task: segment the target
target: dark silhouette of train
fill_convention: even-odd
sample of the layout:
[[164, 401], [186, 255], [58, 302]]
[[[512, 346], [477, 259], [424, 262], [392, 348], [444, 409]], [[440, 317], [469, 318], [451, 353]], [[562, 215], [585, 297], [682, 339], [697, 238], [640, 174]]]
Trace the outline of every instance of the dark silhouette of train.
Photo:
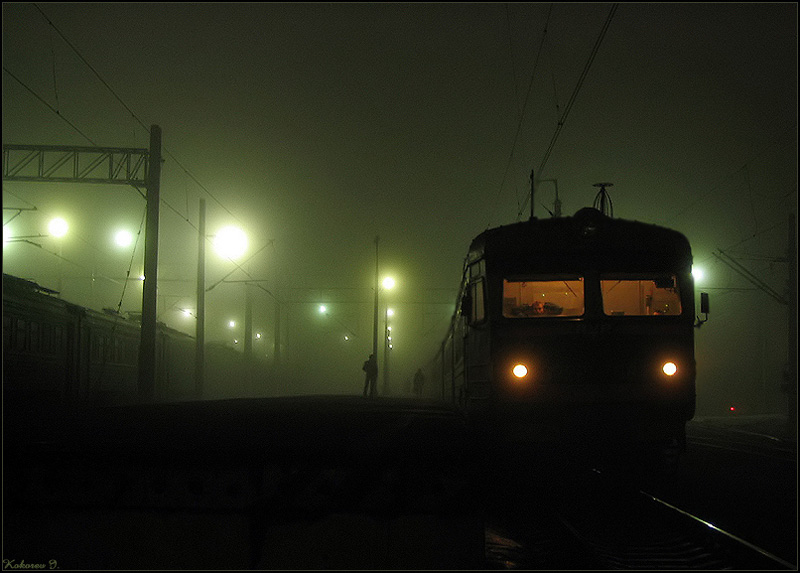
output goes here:
[[[137, 402], [138, 358], [141, 323], [137, 316], [128, 317], [111, 309], [96, 311], [62, 300], [57, 292], [31, 281], [3, 274], [3, 399], [5, 404], [79, 404], [90, 405], [123, 404]], [[156, 387], [155, 401], [163, 402], [197, 399], [195, 383], [195, 338], [159, 322], [157, 326]], [[253, 394], [253, 378], [263, 383], [264, 372], [253, 375], [252, 366], [244, 363], [241, 352], [210, 342], [206, 347], [206, 391], [203, 397], [231, 397]]]
[[[613, 218], [594, 208], [583, 208], [571, 217], [530, 220], [486, 230], [473, 239], [464, 266], [457, 303], [447, 334], [434, 358], [426, 365], [427, 392], [462, 407], [475, 425], [511, 443], [570, 445], [600, 451], [614, 450], [655, 452], [660, 460], [676, 459], [685, 444], [685, 425], [695, 414], [695, 364], [694, 347], [695, 301], [690, 243], [682, 233], [655, 225]], [[707, 312], [707, 295], [702, 294], [702, 312]]]

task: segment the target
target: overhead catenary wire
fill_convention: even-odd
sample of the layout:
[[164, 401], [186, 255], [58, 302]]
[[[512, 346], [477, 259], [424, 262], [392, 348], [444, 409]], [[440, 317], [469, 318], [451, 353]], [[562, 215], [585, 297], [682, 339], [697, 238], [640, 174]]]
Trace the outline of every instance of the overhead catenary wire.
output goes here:
[[[560, 119], [558, 121], [555, 131], [541, 163], [535, 173], [537, 177], [542, 174], [552, 151], [574, 103], [578, 95], [591, 67], [609, 27], [618, 6], [618, 3], [613, 4], [596, 41], [581, 75]], [[517, 215], [518, 220], [520, 218], [530, 199], [528, 195]]]
[[[70, 48], [104, 86], [124, 108], [139, 125], [148, 133], [150, 132], [150, 127], [136, 115], [136, 114], [99, 73], [94, 67], [55, 25], [36, 3], [33, 4], [48, 24], [64, 41]], [[170, 150], [164, 148], [164, 151], [203, 191], [231, 216], [240, 222], [238, 218], [179, 161]], [[85, 135], [84, 135], [93, 145], [98, 146]], [[53, 110], [56, 114], [60, 115], [57, 110]], [[48, 103], [48, 107], [53, 108]]]
[[[536, 75], [540, 57], [547, 32], [547, 27], [549, 23], [552, 12], [552, 5], [551, 3], [545, 23], [543, 34], [534, 63], [525, 97], [521, 111], [518, 111], [518, 116], [517, 126], [512, 143], [511, 149], [501, 182], [493, 202], [495, 210], [497, 206], [499, 198], [505, 186], [506, 180], [511, 167], [519, 136], [523, 123], [534, 79]], [[494, 213], [494, 208], [491, 213], [489, 222], [487, 222], [487, 229], [491, 224], [491, 218]], [[515, 83], [515, 95], [516, 93], [516, 81]]]
[[49, 103], [40, 96], [31, 88], [7, 68], [3, 65], [3, 71], [5, 72], [39, 101], [54, 113], [74, 130], [95, 147], [100, 147], [93, 140]]

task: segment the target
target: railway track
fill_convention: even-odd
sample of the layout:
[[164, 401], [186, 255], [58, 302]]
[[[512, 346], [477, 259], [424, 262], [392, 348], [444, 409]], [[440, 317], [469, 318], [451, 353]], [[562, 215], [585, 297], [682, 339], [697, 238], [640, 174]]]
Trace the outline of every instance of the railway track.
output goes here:
[[486, 567], [492, 569], [693, 569], [716, 570], [720, 569], [771, 570], [796, 569], [794, 565], [679, 508], [638, 489], [619, 477], [596, 471], [560, 475], [536, 494], [521, 501], [516, 511], [498, 507], [505, 515], [499, 519], [490, 518], [486, 531]]
[[763, 457], [796, 463], [797, 457], [797, 445], [796, 440], [791, 440], [776, 434], [775, 428], [750, 427], [746, 425], [736, 426], [724, 426], [697, 422], [693, 422], [689, 427], [688, 443], [704, 447], [728, 450]]

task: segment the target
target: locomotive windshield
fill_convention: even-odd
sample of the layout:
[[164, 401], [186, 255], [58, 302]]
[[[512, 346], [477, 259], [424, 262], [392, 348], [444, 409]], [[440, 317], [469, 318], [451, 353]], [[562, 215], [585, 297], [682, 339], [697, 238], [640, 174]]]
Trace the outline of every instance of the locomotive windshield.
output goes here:
[[680, 293], [675, 275], [657, 275], [603, 274], [600, 279], [604, 313], [609, 316], [640, 316], [681, 315]]
[[[585, 290], [585, 277], [577, 275], [526, 275], [522, 277], [509, 277], [503, 279], [503, 317], [508, 318], [575, 317], [585, 316], [584, 294]], [[676, 316], [681, 314], [682, 310], [678, 280], [675, 274], [631, 273], [604, 273], [599, 277], [603, 314], [610, 317], [627, 316]]]
[[522, 280], [504, 279], [503, 290], [503, 316], [509, 318], [521, 318], [555, 316], [581, 316], [584, 312], [584, 278], [579, 276], [540, 276], [538, 277], [527, 277]]

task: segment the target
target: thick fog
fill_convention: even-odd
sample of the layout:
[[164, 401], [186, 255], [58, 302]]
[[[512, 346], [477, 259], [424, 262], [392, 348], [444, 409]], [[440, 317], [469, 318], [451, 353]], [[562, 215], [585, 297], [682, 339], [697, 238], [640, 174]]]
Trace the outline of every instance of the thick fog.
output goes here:
[[[697, 333], [698, 414], [719, 415], [732, 405], [751, 412], [782, 411], [786, 397], [780, 390], [788, 346], [788, 264], [790, 216], [797, 213], [797, 4], [782, 3], [362, 4], [247, 3], [3, 3], [3, 144], [148, 148], [151, 124], [163, 132], [157, 320], [194, 336], [200, 199], [206, 203], [206, 340], [242, 351], [248, 296], [253, 319], [253, 348], [277, 394], [361, 393], [362, 364], [372, 350], [375, 273], [395, 278], [396, 287], [379, 292], [380, 340], [388, 308], [393, 336], [387, 392], [408, 393], [414, 371], [435, 353], [453, 312], [463, 260], [471, 239], [486, 228], [528, 218], [531, 170], [538, 170], [534, 212], [540, 218], [553, 211], [557, 188], [564, 216], [593, 203], [596, 182], [610, 181], [615, 216], [676, 228], [692, 241], [695, 265], [705, 272], [695, 287], [711, 294], [711, 318]], [[4, 271], [59, 291], [62, 298], [90, 308], [141, 312], [145, 201], [141, 191], [122, 185], [3, 182]], [[215, 253], [212, 237], [228, 224], [243, 229], [247, 250], [234, 262]], [[68, 221], [68, 234], [56, 239], [46, 228], [54, 216]], [[275, 313], [280, 312], [280, 371], [275, 371]], [[133, 241], [122, 248], [113, 242], [118, 229], [128, 229]], [[731, 265], [720, 250], [759, 279], [759, 286]]]

